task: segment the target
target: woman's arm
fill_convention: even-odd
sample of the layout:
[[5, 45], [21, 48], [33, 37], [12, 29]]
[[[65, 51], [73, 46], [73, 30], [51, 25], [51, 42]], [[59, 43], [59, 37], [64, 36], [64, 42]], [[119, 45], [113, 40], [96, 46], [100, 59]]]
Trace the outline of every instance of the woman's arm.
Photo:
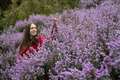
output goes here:
[[46, 40], [46, 36], [42, 34], [38, 36], [38, 44], [39, 42], [38, 46], [41, 47], [42, 47]]
[[58, 18], [54, 18], [53, 21], [53, 26], [51, 31], [51, 35], [50, 33], [51, 37], [52, 41], [56, 36], [54, 35], [58, 33], [58, 29], [57, 25], [58, 21]]

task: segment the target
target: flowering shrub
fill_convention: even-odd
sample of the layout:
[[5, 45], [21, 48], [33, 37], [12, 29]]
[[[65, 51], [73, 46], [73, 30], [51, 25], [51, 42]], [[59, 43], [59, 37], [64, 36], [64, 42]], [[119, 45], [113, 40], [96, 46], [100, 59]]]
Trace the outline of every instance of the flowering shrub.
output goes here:
[[[2, 41], [4, 45], [12, 46], [13, 50], [9, 50], [6, 55], [1, 56], [0, 58], [1, 60], [0, 65], [4, 65], [3, 70], [1, 67], [2, 80], [6, 79], [7, 78], [3, 75], [6, 75], [8, 80], [10, 78], [13, 80], [25, 80], [23, 79], [30, 80], [37, 80], [42, 79], [41, 75], [45, 75], [46, 71], [44, 71], [43, 67], [47, 66], [46, 68], [48, 72], [49, 78], [52, 80], [109, 80], [113, 79], [118, 80], [120, 79], [119, 75], [120, 75], [120, 43], [120, 37], [118, 32], [119, 30], [120, 17], [119, 16], [120, 12], [119, 11], [119, 5], [110, 0], [111, 1], [106, 1], [97, 6], [98, 7], [88, 9], [72, 10], [66, 11], [59, 15], [61, 18], [60, 17], [59, 22], [57, 25], [58, 32], [54, 33], [55, 37], [52, 41], [48, 40], [42, 48], [41, 46], [38, 52], [34, 51], [34, 56], [31, 52], [31, 57], [29, 58], [25, 58], [21, 60], [17, 59], [17, 51], [14, 44], [18, 44], [20, 39], [22, 38], [22, 33], [21, 31], [21, 36], [18, 36], [18, 32], [14, 32], [12, 31], [16, 37], [15, 38], [11, 38], [9, 37], [14, 35], [11, 33], [8, 34], [4, 32], [4, 33], [0, 35], [0, 41]], [[28, 20], [20, 21], [16, 22], [15, 28], [18, 27], [23, 27], [27, 24], [32, 23], [30, 22], [38, 23], [40, 26], [42, 22], [43, 23], [41, 33], [43, 33], [48, 37], [52, 36], [51, 35], [50, 33], [52, 28], [51, 28], [53, 24], [52, 23], [51, 16], [47, 16], [33, 15], [34, 16], [30, 16]], [[14, 57], [14, 60], [9, 60], [14, 62], [10, 66], [9, 63], [8, 59]], [[5, 65], [2, 61], [6, 61]], [[5, 53], [7, 52], [3, 52], [3, 54]], [[12, 53], [16, 52], [15, 54]]]

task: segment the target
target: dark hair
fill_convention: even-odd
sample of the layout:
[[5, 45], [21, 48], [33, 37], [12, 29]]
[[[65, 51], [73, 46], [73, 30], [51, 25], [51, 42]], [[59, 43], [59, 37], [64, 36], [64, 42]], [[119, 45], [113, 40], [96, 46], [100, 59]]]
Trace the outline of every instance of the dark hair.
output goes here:
[[37, 46], [37, 39], [35, 38], [38, 34], [38, 26], [37, 29], [37, 35], [35, 36], [31, 36], [30, 33], [30, 28], [31, 24], [30, 24], [26, 26], [24, 30], [24, 34], [22, 42], [20, 46], [20, 48], [19, 52], [21, 53], [22, 49], [25, 48], [29, 48], [32, 44], [36, 44]]

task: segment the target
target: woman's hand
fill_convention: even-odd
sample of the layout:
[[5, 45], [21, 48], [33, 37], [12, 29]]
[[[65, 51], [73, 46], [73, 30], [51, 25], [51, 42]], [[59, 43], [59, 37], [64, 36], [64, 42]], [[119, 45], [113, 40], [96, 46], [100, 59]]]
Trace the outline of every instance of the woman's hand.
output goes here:
[[59, 18], [58, 17], [54, 17], [53, 19], [53, 23], [56, 24], [58, 23]]

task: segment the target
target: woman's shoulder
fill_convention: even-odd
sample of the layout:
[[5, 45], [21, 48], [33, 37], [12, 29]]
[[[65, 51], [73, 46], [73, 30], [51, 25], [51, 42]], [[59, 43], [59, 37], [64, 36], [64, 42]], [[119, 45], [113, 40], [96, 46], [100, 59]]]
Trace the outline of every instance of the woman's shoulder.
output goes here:
[[42, 43], [46, 41], [46, 36], [43, 34], [39, 34], [37, 38], [40, 43]]
[[44, 34], [40, 34], [36, 37], [39, 39], [46, 39], [46, 36]]

